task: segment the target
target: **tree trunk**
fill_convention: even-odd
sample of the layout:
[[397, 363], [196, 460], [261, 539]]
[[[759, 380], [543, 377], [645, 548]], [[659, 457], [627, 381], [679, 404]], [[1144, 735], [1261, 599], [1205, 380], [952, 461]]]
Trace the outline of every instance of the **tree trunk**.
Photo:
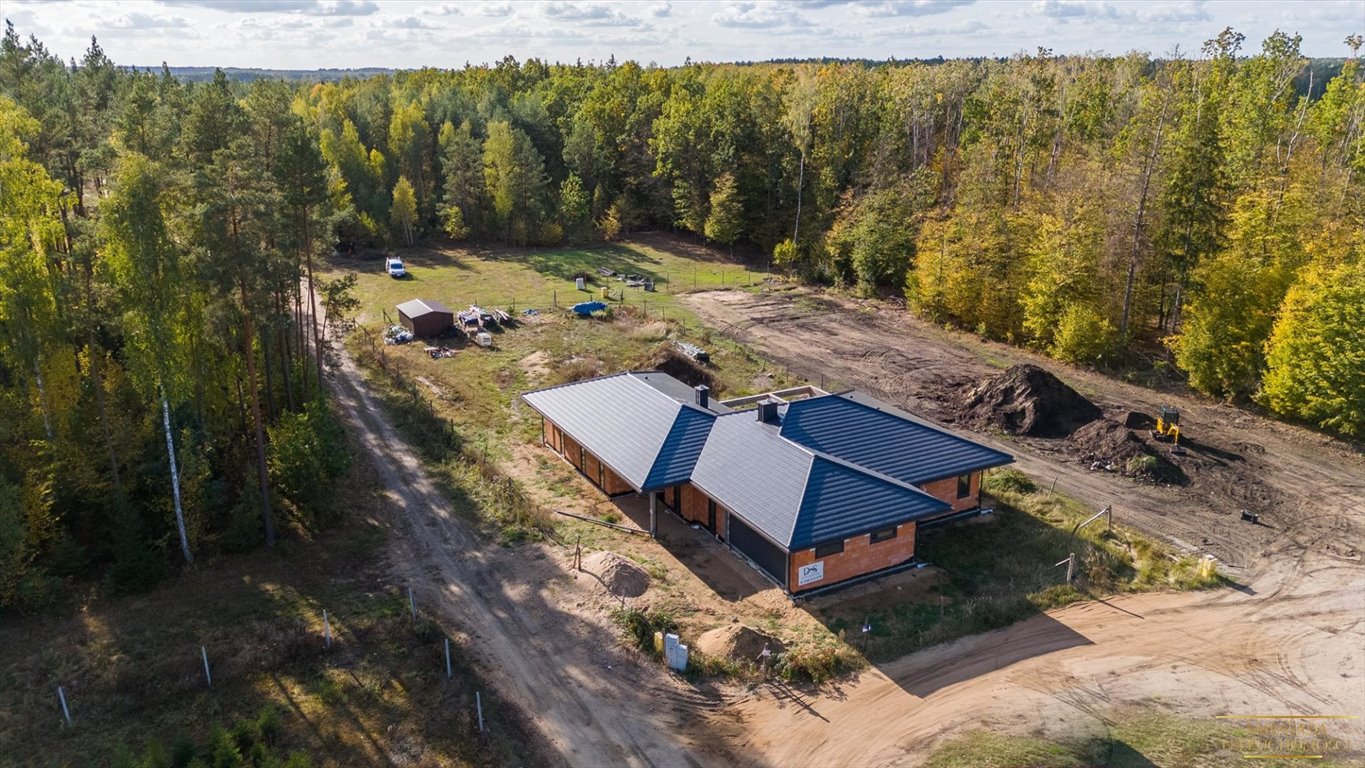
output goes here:
[[187, 564], [193, 564], [193, 557], [189, 545], [182, 506], [180, 482], [173, 438], [168, 400], [163, 386], [161, 390], [161, 400], [163, 420], [163, 427], [166, 441], [172, 485], [174, 509], [178, 532], [183, 555]]
[[265, 420], [273, 423], [277, 411], [274, 399], [274, 380], [271, 362], [270, 333], [268, 325], [261, 334], [260, 340], [262, 345], [262, 364], [264, 373], [265, 385], [264, 389], [265, 395]]
[[317, 313], [316, 293], [314, 283], [311, 242], [308, 234], [309, 228], [309, 221], [305, 207], [304, 220], [304, 239], [310, 310], [310, 318], [312, 329], [318, 391], [321, 397], [322, 387], [323, 350], [320, 338]]
[[1163, 100], [1151, 146], [1151, 150], [1144, 168], [1134, 225], [1132, 249], [1127, 270], [1120, 328], [1120, 338], [1126, 346], [1128, 340], [1131, 312], [1131, 305], [1136, 269], [1141, 253], [1143, 228], [1145, 221], [1145, 208], [1152, 178], [1159, 153], [1169, 99], [1169, 95], [1165, 95]]
[[258, 477], [266, 542], [267, 547], [273, 547], [275, 540], [273, 516], [271, 511], [265, 447], [265, 439], [258, 385], [253, 339], [253, 326], [245, 282], [238, 280], [243, 309], [243, 348], [247, 365], [248, 391], [255, 433]]
[[42, 376], [39, 358], [35, 356], [34, 363], [35, 383], [37, 387], [46, 438], [49, 443], [53, 443], [55, 440], [45, 383]]
[[798, 187], [798, 192], [793, 239], [793, 245], [799, 244], [799, 229], [804, 183], [804, 169], [805, 151], [803, 147], [801, 153], [799, 166]]

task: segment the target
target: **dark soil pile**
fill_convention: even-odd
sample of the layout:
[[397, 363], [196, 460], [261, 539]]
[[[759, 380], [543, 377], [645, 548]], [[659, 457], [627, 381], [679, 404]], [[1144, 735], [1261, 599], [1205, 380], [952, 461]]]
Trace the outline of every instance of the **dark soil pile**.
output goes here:
[[663, 342], [644, 367], [666, 373], [692, 387], [704, 385], [710, 388], [712, 397], [720, 394], [721, 389], [712, 373], [706, 367], [679, 351], [670, 342]]
[[726, 658], [738, 661], [758, 662], [765, 645], [774, 657], [783, 651], [783, 644], [778, 638], [763, 632], [741, 624], [733, 624], [711, 630], [701, 635], [693, 645], [696, 650], [712, 658]]
[[964, 422], [981, 426], [995, 426], [1008, 433], [1041, 437], [1066, 437], [1082, 426], [1100, 418], [1101, 412], [1098, 407], [1047, 371], [1035, 365], [1023, 364], [1014, 366], [1002, 373], [984, 381], [966, 394], [960, 405]]
[[1147, 481], [1164, 484], [1184, 484], [1188, 479], [1181, 469], [1164, 456], [1156, 452], [1140, 437], [1131, 430], [1116, 422], [1104, 419], [1094, 421], [1075, 431], [1070, 438], [1081, 461], [1097, 469], [1115, 472]]

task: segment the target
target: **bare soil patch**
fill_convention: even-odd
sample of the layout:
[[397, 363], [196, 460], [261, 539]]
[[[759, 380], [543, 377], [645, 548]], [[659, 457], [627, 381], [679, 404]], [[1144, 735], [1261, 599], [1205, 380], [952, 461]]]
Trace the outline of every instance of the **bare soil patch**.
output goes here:
[[[831, 690], [795, 698], [782, 689], [762, 689], [725, 711], [732, 741], [762, 764], [916, 764], [945, 736], [966, 728], [1050, 734], [1105, 727], [1096, 714], [1111, 706], [1162, 700], [1176, 715], [1199, 717], [1267, 712], [1360, 715], [1365, 709], [1365, 606], [1365, 573], [1357, 544], [1365, 533], [1365, 456], [1341, 441], [1176, 389], [1159, 392], [1051, 361], [1036, 354], [936, 327], [884, 302], [848, 300], [806, 289], [761, 292], [717, 291], [690, 294], [684, 299], [707, 323], [811, 383], [856, 387], [936, 422], [974, 428], [961, 405], [978, 383], [1013, 365], [1028, 363], [1049, 372], [1098, 408], [1108, 422], [1068, 439], [996, 432], [978, 433], [975, 438], [1015, 455], [1017, 468], [1097, 508], [1112, 503], [1116, 520], [1162, 538], [1182, 552], [1212, 554], [1237, 587], [1206, 592], [1141, 594], [1073, 605], [996, 631], [914, 653]], [[1127, 429], [1143, 430], [1162, 403], [1181, 409], [1184, 456], [1171, 456], [1163, 443], [1146, 446], [1189, 477], [1186, 485], [1156, 485], [1091, 467], [1085, 453], [1114, 439], [1129, 452]], [[1358, 721], [1345, 721], [1337, 731], [1358, 743], [1365, 734]], [[1240, 521], [1243, 507], [1262, 514], [1260, 526]]]

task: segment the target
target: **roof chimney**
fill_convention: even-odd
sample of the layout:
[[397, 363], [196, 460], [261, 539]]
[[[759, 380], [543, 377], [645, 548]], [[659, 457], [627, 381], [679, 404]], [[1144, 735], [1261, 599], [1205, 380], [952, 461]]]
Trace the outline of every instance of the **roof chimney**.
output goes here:
[[698, 406], [702, 408], [709, 408], [709, 387], [705, 385], [699, 385], [694, 388], [695, 394], [695, 401]]
[[761, 423], [772, 424], [778, 422], [778, 408], [780, 401], [773, 399], [766, 399], [759, 402], [756, 410], [757, 420]]

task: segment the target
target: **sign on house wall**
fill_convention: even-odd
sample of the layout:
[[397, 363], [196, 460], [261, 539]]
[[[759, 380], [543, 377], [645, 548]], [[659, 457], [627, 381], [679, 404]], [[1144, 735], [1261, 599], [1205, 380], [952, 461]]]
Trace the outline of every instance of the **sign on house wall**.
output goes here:
[[805, 585], [823, 580], [824, 572], [823, 561], [818, 561], [802, 566], [798, 569], [798, 586]]

